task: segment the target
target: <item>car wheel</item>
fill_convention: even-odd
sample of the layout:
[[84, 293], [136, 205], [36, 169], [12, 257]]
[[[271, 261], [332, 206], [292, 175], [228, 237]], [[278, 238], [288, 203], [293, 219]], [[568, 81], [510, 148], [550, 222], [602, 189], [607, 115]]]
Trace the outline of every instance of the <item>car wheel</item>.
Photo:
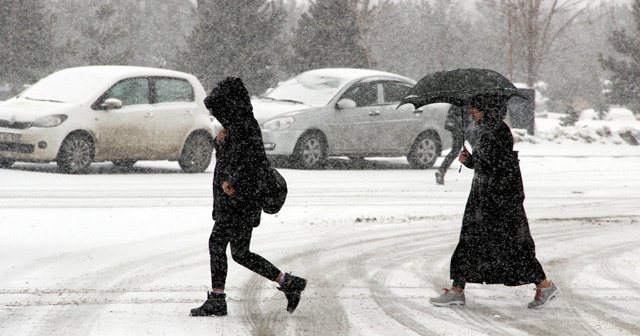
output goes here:
[[8, 168], [12, 166], [12, 165], [16, 162], [12, 160], [0, 159], [0, 168]]
[[407, 156], [407, 159], [411, 168], [416, 169], [426, 169], [432, 167], [441, 153], [441, 144], [439, 138], [435, 135], [431, 133], [423, 133], [416, 139]]
[[211, 162], [213, 150], [213, 145], [209, 137], [203, 134], [193, 134], [187, 138], [183, 148], [182, 154], [178, 162], [183, 171], [190, 173], [199, 173], [203, 172], [207, 169]]
[[134, 166], [137, 162], [137, 160], [115, 160], [111, 162], [116, 166], [120, 168], [130, 168]]
[[85, 173], [88, 169], [94, 157], [94, 145], [92, 140], [86, 135], [75, 134], [67, 137], [63, 142], [60, 148], [57, 158], [57, 164], [61, 172], [73, 174]]
[[326, 158], [326, 145], [324, 137], [319, 133], [307, 133], [299, 139], [294, 150], [294, 154], [293, 159], [295, 164], [302, 169], [318, 169], [322, 167]]

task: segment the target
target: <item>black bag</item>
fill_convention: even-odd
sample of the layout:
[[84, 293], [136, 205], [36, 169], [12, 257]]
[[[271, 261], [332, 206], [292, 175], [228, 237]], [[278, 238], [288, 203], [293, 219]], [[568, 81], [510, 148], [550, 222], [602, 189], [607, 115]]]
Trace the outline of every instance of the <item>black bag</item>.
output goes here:
[[260, 203], [264, 212], [268, 214], [275, 214], [279, 212], [285, 202], [288, 190], [286, 181], [282, 175], [275, 169], [271, 167], [265, 167], [264, 182], [261, 192]]

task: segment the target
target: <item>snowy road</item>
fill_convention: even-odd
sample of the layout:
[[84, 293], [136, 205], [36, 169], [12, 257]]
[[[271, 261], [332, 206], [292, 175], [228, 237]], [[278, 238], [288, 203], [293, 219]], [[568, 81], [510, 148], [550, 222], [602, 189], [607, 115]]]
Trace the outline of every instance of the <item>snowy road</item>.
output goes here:
[[202, 303], [209, 285], [207, 239], [211, 228], [211, 172], [193, 175], [180, 173], [177, 164], [158, 162], [140, 163], [133, 172], [120, 172], [107, 164], [95, 165], [92, 174], [80, 176], [57, 175], [53, 166], [19, 165], [0, 173], [0, 335], [448, 335], [639, 335], [640, 327], [640, 157], [605, 153], [584, 157], [546, 156], [522, 151], [521, 162], [527, 198], [525, 203], [539, 258], [548, 275], [563, 290], [560, 296], [544, 309], [532, 311], [525, 306], [534, 296], [533, 286], [516, 287], [468, 285], [466, 306], [458, 309], [432, 307], [427, 300], [449, 285], [448, 264], [457, 239], [472, 172], [454, 163], [444, 186], [435, 185], [432, 171], [409, 170], [401, 161], [370, 162], [369, 168], [388, 168], [362, 170], [337, 160], [338, 170], [310, 171], [280, 169], [289, 182], [290, 195], [284, 209], [277, 216], [263, 215], [262, 225], [254, 231], [252, 249], [283, 269], [310, 280], [298, 310], [292, 316], [285, 311], [286, 301], [274, 285], [231, 262], [227, 288], [229, 312], [228, 317], [189, 318], [188, 311]]

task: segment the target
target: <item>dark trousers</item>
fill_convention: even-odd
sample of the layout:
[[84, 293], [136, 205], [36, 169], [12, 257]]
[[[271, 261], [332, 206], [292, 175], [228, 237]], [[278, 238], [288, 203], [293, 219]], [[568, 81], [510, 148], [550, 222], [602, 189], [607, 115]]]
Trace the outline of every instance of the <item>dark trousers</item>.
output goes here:
[[211, 269], [212, 288], [217, 288], [224, 289], [227, 275], [228, 268], [226, 251], [227, 245], [230, 245], [231, 254], [234, 261], [254, 272], [274, 282], [280, 273], [280, 270], [267, 260], [259, 255], [249, 251], [253, 227], [244, 223], [233, 220], [218, 220], [215, 224], [209, 240], [210, 265]]
[[461, 132], [451, 132], [452, 140], [452, 145], [451, 150], [449, 153], [444, 159], [440, 167], [443, 170], [447, 170], [452, 163], [459, 155], [462, 148], [464, 144], [464, 140], [463, 136]]

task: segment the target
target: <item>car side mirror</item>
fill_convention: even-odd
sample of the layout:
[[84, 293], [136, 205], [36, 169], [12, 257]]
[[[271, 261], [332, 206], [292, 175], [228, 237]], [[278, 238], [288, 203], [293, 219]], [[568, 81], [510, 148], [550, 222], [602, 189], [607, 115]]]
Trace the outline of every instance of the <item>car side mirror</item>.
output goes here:
[[123, 106], [123, 102], [120, 100], [116, 98], [108, 98], [100, 105], [103, 109], [107, 110], [118, 109], [122, 107]]
[[352, 109], [357, 107], [357, 106], [356, 102], [350, 99], [341, 99], [337, 104], [338, 109]]
[[397, 111], [401, 113], [405, 113], [407, 114], [412, 112], [415, 113], [422, 113], [422, 111], [421, 109], [417, 109], [411, 104], [404, 104], [396, 108]]

